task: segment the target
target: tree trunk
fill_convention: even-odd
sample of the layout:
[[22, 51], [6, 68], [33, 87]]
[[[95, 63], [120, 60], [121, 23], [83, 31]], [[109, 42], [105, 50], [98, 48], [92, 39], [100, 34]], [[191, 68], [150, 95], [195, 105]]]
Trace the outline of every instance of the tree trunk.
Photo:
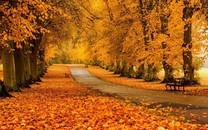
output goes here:
[[12, 91], [20, 91], [20, 90], [17, 84], [16, 79], [15, 61], [14, 58], [14, 42], [11, 41], [8, 43], [9, 47], [7, 47], [3, 48], [2, 55], [3, 69], [4, 83], [6, 87], [7, 90]]
[[6, 89], [5, 85], [4, 85], [3, 81], [0, 81], [0, 97], [12, 97], [8, 92]]
[[192, 84], [194, 81], [194, 68], [192, 62], [192, 40], [191, 36], [192, 28], [192, 24], [191, 19], [193, 15], [193, 8], [188, 6], [190, 5], [188, 4], [191, 4], [187, 1], [184, 1], [184, 4], [185, 6], [183, 10], [183, 19], [185, 23], [184, 28], [184, 35], [183, 52], [183, 64], [184, 76], [186, 84]]
[[116, 65], [115, 69], [114, 74], [120, 74], [121, 72], [121, 68], [120, 61], [116, 61]]
[[36, 39], [33, 39], [31, 42], [34, 46], [29, 49], [33, 52], [30, 54], [30, 64], [31, 76], [32, 80], [34, 83], [38, 81], [38, 82], [41, 81], [39, 76], [38, 73], [38, 58], [37, 56], [39, 55], [37, 55], [40, 48], [41, 42], [42, 42], [43, 34], [39, 33], [41, 34], [36, 34]]
[[[160, 18], [161, 24], [161, 33], [167, 35], [169, 38], [168, 29], [168, 21], [169, 13], [166, 11], [164, 11], [168, 8], [167, 3], [168, 5], [167, 0], [163, 0], [160, 6], [161, 12]], [[168, 55], [167, 54], [163, 54], [163, 61], [162, 63], [165, 74], [164, 73], [164, 78], [162, 82], [163, 83], [172, 82], [174, 80], [173, 73], [173, 69], [171, 65], [166, 62], [166, 61], [168, 57]], [[165, 49], [166, 49], [167, 46], [165, 42], [162, 43], [162, 48]]]
[[127, 77], [128, 75], [127, 68], [127, 64], [124, 60], [122, 63], [122, 64], [120, 76]]
[[[148, 51], [148, 47], [150, 39], [150, 35], [149, 22], [147, 18], [146, 18], [149, 14], [149, 13], [153, 8], [153, 1], [150, 1], [146, 2], [142, 0], [138, 0], [139, 4], [139, 9], [142, 16], [142, 21], [141, 19], [142, 24], [143, 34], [144, 38], [145, 50]], [[151, 68], [154, 66], [152, 65], [147, 65], [147, 68], [144, 67], [144, 68], [146, 72], [143, 77], [147, 81], [151, 81], [158, 80], [156, 73], [155, 68]], [[151, 33], [152, 39], [154, 38], [152, 34]], [[145, 62], [148, 64], [150, 63]]]
[[143, 79], [145, 74], [145, 71], [144, 64], [140, 65], [142, 66], [139, 66], [136, 76], [137, 79]]
[[114, 65], [112, 61], [109, 66], [108, 70], [112, 72], [113, 70], [114, 72]]
[[39, 50], [39, 54], [38, 52], [39, 56], [39, 60], [38, 69], [38, 75], [41, 77], [43, 77], [46, 71], [47, 67], [46, 68], [46, 63], [44, 58], [45, 56], [44, 52], [46, 51], [42, 50]]
[[145, 74], [144, 80], [149, 82], [154, 81], [158, 81], [159, 79], [157, 76], [156, 72], [157, 72], [154, 66], [152, 65], [154, 64], [150, 64], [148, 65], [147, 66], [147, 70]]
[[129, 65], [128, 69], [128, 73], [127, 77], [130, 78], [134, 78], [135, 77], [134, 66], [133, 65]]
[[37, 57], [37, 53], [33, 53], [31, 54], [30, 55], [30, 64], [31, 76], [32, 80], [34, 83], [38, 81], [38, 82], [41, 81], [38, 75], [38, 68]]
[[34, 82], [32, 82], [30, 64], [30, 59], [29, 54], [30, 56], [29, 47], [28, 45], [23, 45], [22, 53], [23, 55], [24, 71], [24, 76], [27, 83], [27, 84], [31, 84]]
[[22, 49], [16, 49], [15, 52], [15, 63], [16, 75], [17, 85], [20, 87], [24, 87], [29, 88], [29, 84], [27, 82], [25, 75], [25, 68], [26, 68], [25, 66], [23, 54]]
[[164, 61], [163, 60], [163, 64], [162, 62], [165, 73], [164, 78], [162, 82], [162, 83], [173, 82], [174, 81], [173, 72], [172, 66], [171, 66]]
[[29, 54], [24, 54], [24, 58], [25, 68], [25, 73], [24, 73], [26, 80], [28, 84], [32, 84], [33, 83], [31, 74], [31, 70], [30, 67], [31, 69], [30, 60]]

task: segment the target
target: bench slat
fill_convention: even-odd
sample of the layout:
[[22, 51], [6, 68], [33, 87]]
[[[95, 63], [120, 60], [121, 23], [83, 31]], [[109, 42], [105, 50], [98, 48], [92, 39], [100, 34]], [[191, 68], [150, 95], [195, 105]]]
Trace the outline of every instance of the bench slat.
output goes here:
[[184, 84], [185, 86], [184, 82], [185, 84], [185, 79], [183, 78], [176, 78], [175, 77], [174, 82], [170, 83], [167, 83], [165, 86], [167, 91], [168, 90], [168, 86], [169, 86], [171, 91], [172, 89], [172, 85], [174, 87], [174, 91], [178, 90], [176, 88], [177, 86], [179, 91], [181, 86], [182, 88], [183, 86], [183, 91], [185, 91]]

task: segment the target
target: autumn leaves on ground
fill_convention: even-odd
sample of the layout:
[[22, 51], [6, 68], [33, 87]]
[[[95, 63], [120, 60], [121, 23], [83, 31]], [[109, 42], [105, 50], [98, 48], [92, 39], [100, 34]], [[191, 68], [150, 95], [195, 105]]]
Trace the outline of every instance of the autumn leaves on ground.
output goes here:
[[42, 80], [43, 82], [30, 86], [33, 88], [27, 89], [22, 89], [22, 92], [18, 93], [11, 93], [15, 97], [9, 98], [5, 98], [1, 99], [0, 106], [1, 109], [0, 114], [0, 129], [70, 129], [113, 129], [158, 129], [162, 130], [166, 128], [171, 129], [208, 129], [206, 125], [202, 125], [185, 123], [184, 117], [176, 117], [168, 115], [162, 115], [153, 110], [148, 109], [144, 107], [126, 103], [122, 100], [107, 96], [103, 94], [86, 89], [85, 87], [80, 85], [72, 78], [69, 73], [69, 77], [64, 74], [70, 72], [68, 67], [61, 65], [54, 65], [49, 68], [48, 72]]

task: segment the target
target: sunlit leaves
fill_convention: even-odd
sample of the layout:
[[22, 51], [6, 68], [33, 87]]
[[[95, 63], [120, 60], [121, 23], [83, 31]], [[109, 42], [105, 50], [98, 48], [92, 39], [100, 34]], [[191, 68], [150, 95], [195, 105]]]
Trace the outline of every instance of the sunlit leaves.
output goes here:
[[[182, 55], [183, 49], [190, 49], [188, 48], [182, 48], [184, 40], [184, 26], [185, 22], [183, 18], [183, 11], [184, 5], [183, 1], [168, 1], [165, 3], [161, 1], [150, 1], [146, 0], [144, 5], [142, 5], [143, 9], [139, 10], [140, 9], [139, 2], [134, 0], [123, 1], [121, 0], [113, 2], [107, 0], [103, 0], [107, 9], [103, 9], [102, 18], [105, 18], [95, 23], [95, 21], [91, 27], [85, 35], [83, 35], [83, 40], [87, 37], [93, 37], [93, 42], [89, 40], [89, 45], [93, 44], [89, 51], [92, 57], [87, 58], [93, 60], [92, 56], [100, 61], [109, 64], [109, 62], [114, 63], [115, 60], [124, 60], [134, 65], [140, 65], [146, 62], [152, 64], [159, 65], [164, 60], [175, 69], [182, 69], [183, 60]], [[207, 41], [207, 33], [201, 33], [207, 23], [204, 16], [200, 14], [201, 9], [197, 11], [192, 19], [188, 19], [188, 21], [193, 23], [192, 39], [193, 46], [192, 50], [193, 56], [197, 59], [198, 55], [204, 53], [202, 48], [206, 48], [204, 43]], [[165, 34], [161, 32], [161, 17], [167, 17], [167, 31]], [[190, 0], [190, 6], [194, 6], [200, 9], [201, 7], [198, 0]], [[200, 68], [197, 60], [196, 59], [193, 64], [195, 68]], [[148, 45], [144, 45], [147, 44], [144, 40], [146, 36], [148, 39]], [[94, 8], [93, 10], [89, 5], [88, 9], [94, 13]], [[146, 29], [142, 28], [146, 19]], [[113, 20], [109, 19], [109, 15], [113, 16]], [[144, 17], [141, 11], [146, 11]], [[163, 47], [162, 43], [165, 43], [166, 47]], [[142, 32], [147, 31], [145, 36]]]
[[1, 37], [3, 37], [3, 41], [7, 41], [9, 40], [13, 41], [18, 44], [21, 43], [25, 43], [29, 39], [36, 39], [35, 34], [38, 33], [44, 33], [49, 31], [46, 28], [46, 20], [50, 19], [53, 17], [53, 13], [58, 12], [59, 12], [58, 8], [51, 6], [51, 5], [50, 1], [34, 0], [18, 0], [20, 1], [8, 2], [4, 2], [4, 3], [0, 5], [0, 11], [2, 14], [2, 18], [0, 19], [1, 27]]

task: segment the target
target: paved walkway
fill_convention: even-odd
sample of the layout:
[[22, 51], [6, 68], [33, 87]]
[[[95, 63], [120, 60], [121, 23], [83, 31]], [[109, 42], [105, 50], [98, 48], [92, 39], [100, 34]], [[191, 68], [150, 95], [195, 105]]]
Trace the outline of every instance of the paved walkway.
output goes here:
[[115, 95], [122, 98], [127, 98], [133, 102], [148, 106], [149, 107], [153, 107], [161, 104], [163, 106], [179, 107], [186, 108], [187, 110], [187, 118], [191, 119], [190, 114], [190, 113], [194, 113], [198, 114], [198, 119], [197, 119], [199, 123], [208, 123], [208, 97], [206, 96], [196, 96], [184, 95], [172, 92], [159, 91], [151, 90], [147, 90], [129, 87], [128, 86], [120, 85], [101, 80], [91, 75], [85, 68], [77, 66], [72, 66], [71, 64], [70, 68], [72, 76], [80, 83], [89, 88], [100, 91], [104, 93]]

